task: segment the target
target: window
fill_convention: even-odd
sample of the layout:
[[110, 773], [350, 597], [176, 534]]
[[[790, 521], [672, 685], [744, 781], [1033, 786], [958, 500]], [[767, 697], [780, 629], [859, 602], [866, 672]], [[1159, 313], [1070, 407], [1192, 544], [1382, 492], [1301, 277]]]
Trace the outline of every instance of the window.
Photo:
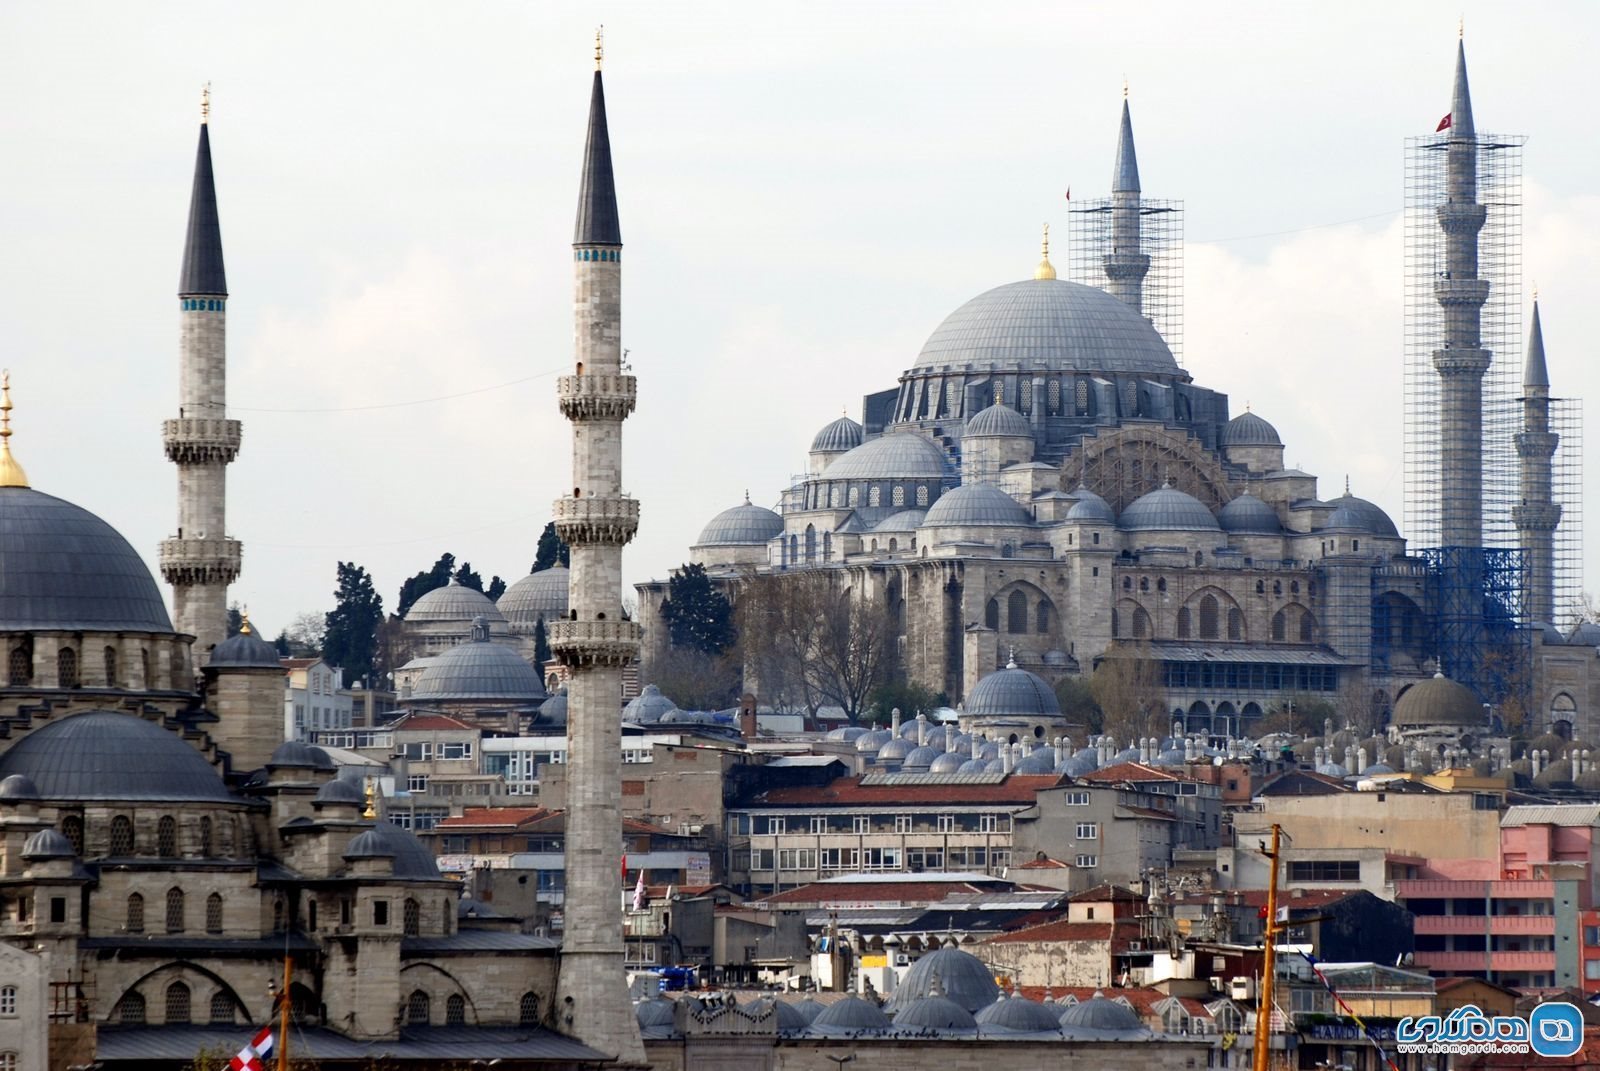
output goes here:
[[127, 901], [125, 930], [130, 933], [136, 934], [144, 932], [144, 899], [142, 895], [136, 892], [129, 895]]
[[1199, 633], [1201, 639], [1214, 639], [1218, 637], [1219, 627], [1219, 605], [1217, 599], [1208, 593], [1201, 600], [1199, 606]]
[[116, 649], [111, 646], [106, 646], [103, 651], [105, 684], [109, 687], [116, 687], [118, 682], [118, 666]]
[[432, 757], [432, 742], [413, 742], [402, 744], [400, 750], [403, 757], [410, 761], [429, 761]]
[[1307, 644], [1314, 642], [1315, 636], [1315, 622], [1310, 612], [1302, 612], [1299, 621], [1299, 642]]
[[80, 685], [76, 650], [70, 647], [62, 647], [58, 654], [58, 686], [62, 688], [76, 688]]
[[927, 485], [919, 485], [916, 490], [916, 503], [918, 507], [926, 508], [929, 503], [929, 491]]
[[991, 833], [996, 832], [999, 828], [999, 816], [991, 814], [979, 815], [978, 822], [978, 830], [982, 833]]
[[180, 933], [184, 931], [184, 892], [180, 889], [174, 886], [166, 893], [166, 932], [171, 933]]
[[407, 776], [407, 788], [409, 792], [422, 794], [428, 792], [429, 778], [427, 775], [413, 775]]
[[17, 1052], [8, 1050], [0, 1053], [0, 1071], [17, 1071], [19, 1066], [17, 1062]]
[[1151, 623], [1148, 613], [1141, 607], [1136, 606], [1133, 611], [1132, 632], [1133, 638], [1141, 639], [1151, 635]]
[[472, 747], [471, 742], [459, 741], [457, 742], [445, 742], [441, 744], [440, 758], [444, 760], [468, 760], [472, 758]]
[[1075, 835], [1077, 839], [1082, 839], [1093, 840], [1098, 839], [1098, 824], [1093, 822], [1077, 823]]
[[778, 869], [793, 871], [808, 871], [815, 870], [817, 859], [815, 849], [781, 849], [778, 853]]
[[375, 926], [382, 926], [386, 927], [389, 923], [388, 914], [388, 901], [379, 899], [372, 902], [372, 924]]
[[1047, 403], [1049, 412], [1054, 415], [1060, 413], [1061, 403], [1060, 380], [1050, 380], [1048, 384]]
[[956, 832], [956, 821], [954, 815], [940, 815], [937, 819], [937, 831], [943, 833]]
[[1274, 642], [1285, 642], [1287, 634], [1287, 625], [1285, 613], [1280, 610], [1274, 614], [1271, 623], [1271, 637]]
[[158, 823], [157, 840], [158, 855], [162, 858], [175, 858], [177, 854], [176, 821], [171, 815], [161, 817]]
[[219, 991], [211, 997], [209, 1011], [209, 1021], [213, 1024], [232, 1024], [235, 1020], [234, 1000], [226, 991]]
[[1072, 791], [1064, 794], [1064, 803], [1068, 806], [1087, 806], [1090, 802], [1090, 793], [1087, 791]]
[[881, 504], [881, 487], [875, 485], [869, 488], [868, 497], [868, 501], [869, 507], [879, 507]]
[[420, 906], [416, 900], [407, 898], [403, 906], [403, 933], [407, 936], [417, 936], [420, 932]]
[[896, 485], [892, 491], [892, 506], [898, 508], [904, 507], [906, 502], [904, 485]]
[[827, 831], [827, 821], [826, 817], [818, 816], [812, 816], [809, 821], [809, 826], [811, 834], [825, 834]]
[[64, 924], [67, 920], [66, 897], [51, 897], [50, 902], [50, 921], [54, 924]]
[[1181, 638], [1189, 638], [1191, 633], [1191, 616], [1188, 607], [1178, 609], [1176, 621], [1176, 637]]
[[122, 996], [118, 1001], [113, 1011], [113, 1017], [118, 1023], [126, 1025], [143, 1025], [146, 1021], [146, 1003], [144, 997], [139, 993], [130, 991]]
[[1588, 980], [1600, 980], [1600, 959], [1589, 959], [1584, 962], [1584, 977]]
[[32, 673], [32, 650], [31, 639], [26, 639], [21, 643], [12, 647], [9, 653], [8, 668], [8, 683], [13, 686], [31, 683]]
[[406, 1007], [406, 1021], [408, 1025], [427, 1025], [429, 1018], [429, 996], [421, 990], [415, 990], [409, 996]]
[[986, 605], [985, 614], [985, 624], [987, 628], [998, 631], [1000, 614], [998, 601], [994, 599], [990, 599]]
[[913, 825], [913, 821], [911, 815], [896, 815], [894, 821], [894, 828], [896, 833], [908, 833], [912, 831]]
[[127, 816], [118, 815], [112, 818], [110, 830], [110, 854], [115, 857], [126, 857], [134, 854], [134, 839], [132, 822]]
[[464, 998], [459, 994], [452, 994], [447, 998], [446, 1011], [446, 1025], [457, 1026], [465, 1025], [466, 1019]]
[[1229, 608], [1227, 616], [1228, 639], [1232, 641], [1240, 641], [1243, 637], [1243, 619], [1241, 611], [1236, 608]]
[[220, 894], [214, 892], [208, 896], [206, 903], [205, 926], [207, 934], [220, 934], [223, 930], [223, 900]]
[[202, 817], [199, 824], [200, 839], [200, 852], [203, 857], [211, 857], [213, 850], [213, 824], [210, 817]]
[[167, 987], [165, 998], [165, 1023], [170, 1024], [188, 1024], [191, 1020], [191, 994], [188, 986], [182, 982], [175, 982]]
[[769, 816], [767, 820], [767, 835], [781, 835], [785, 833], [786, 822], [784, 817], [780, 816]]
[[14, 1016], [18, 1014], [17, 989], [13, 986], [0, 987], [0, 1016]]
[[62, 832], [72, 846], [75, 854], [82, 856], [84, 849], [84, 829], [82, 816], [70, 814], [64, 817], [62, 821]]
[[530, 991], [523, 994], [520, 999], [519, 1006], [519, 1025], [524, 1026], [539, 1025], [539, 1001], [536, 993]]
[[1360, 880], [1360, 863], [1354, 860], [1313, 860], [1309, 861], [1290, 861], [1288, 865], [1289, 877], [1290, 882], [1348, 881], [1353, 882]]
[[1040, 634], [1048, 633], [1050, 625], [1050, 606], [1048, 602], [1042, 600], [1037, 604], [1036, 617], [1036, 631]]
[[1098, 867], [1098, 859], [1096, 855], [1090, 854], [1080, 854], [1076, 856], [1075, 865], [1079, 868], [1088, 869]]
[[853, 816], [852, 821], [852, 829], [854, 833], [859, 835], [870, 833], [872, 821], [869, 816]]

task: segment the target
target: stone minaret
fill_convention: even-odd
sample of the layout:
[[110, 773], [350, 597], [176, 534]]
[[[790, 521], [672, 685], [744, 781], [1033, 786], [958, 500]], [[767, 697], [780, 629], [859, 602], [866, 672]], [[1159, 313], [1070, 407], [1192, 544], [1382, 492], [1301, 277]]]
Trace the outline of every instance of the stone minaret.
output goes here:
[[1552, 460], [1560, 437], [1549, 429], [1550, 390], [1538, 303], [1534, 302], [1523, 383], [1523, 429], [1514, 439], [1519, 461], [1520, 504], [1512, 512], [1526, 569], [1525, 611], [1530, 621], [1554, 625], [1554, 533], [1560, 521], [1561, 509], [1552, 498]]
[[1485, 222], [1487, 209], [1477, 202], [1478, 147], [1472, 113], [1463, 44], [1459, 44], [1446, 149], [1446, 201], [1435, 210], [1438, 222], [1446, 237], [1444, 269], [1434, 283], [1435, 298], [1442, 308], [1444, 331], [1441, 348], [1433, 352], [1433, 364], [1440, 377], [1440, 532], [1443, 546], [1474, 547], [1482, 546], [1482, 381], [1492, 354], [1480, 344], [1480, 313], [1489, 293], [1489, 282], [1478, 277], [1478, 235]]
[[1108, 291], [1138, 311], [1142, 312], [1143, 283], [1152, 259], [1143, 252], [1141, 230], [1141, 190], [1129, 106], [1125, 93], [1112, 186], [1112, 234], [1111, 251], [1104, 259], [1104, 270], [1108, 280]]
[[575, 369], [558, 380], [559, 405], [574, 429], [572, 493], [555, 501], [555, 529], [570, 548], [569, 619], [554, 623], [549, 638], [553, 655], [568, 667], [568, 801], [566, 821], [566, 890], [561, 962], [555, 1010], [558, 1028], [626, 1063], [643, 1063], [643, 1051], [625, 980], [621, 896], [620, 730], [622, 670], [638, 656], [640, 629], [622, 615], [621, 553], [638, 528], [638, 503], [621, 491], [621, 423], [635, 408], [636, 380], [622, 372], [620, 337], [620, 234], [597, 40], [596, 66], [573, 250], [575, 274]]
[[178, 467], [178, 529], [176, 537], [164, 540], [159, 548], [162, 577], [173, 586], [176, 631], [194, 635], [195, 666], [203, 665], [211, 649], [226, 637], [227, 587], [240, 573], [241, 545], [227, 536], [225, 520], [225, 472], [240, 447], [241, 423], [226, 418], [226, 362], [225, 327], [227, 290], [209, 141], [207, 96], [203, 108], [180, 282], [180, 392], [178, 417], [162, 423], [166, 457]]

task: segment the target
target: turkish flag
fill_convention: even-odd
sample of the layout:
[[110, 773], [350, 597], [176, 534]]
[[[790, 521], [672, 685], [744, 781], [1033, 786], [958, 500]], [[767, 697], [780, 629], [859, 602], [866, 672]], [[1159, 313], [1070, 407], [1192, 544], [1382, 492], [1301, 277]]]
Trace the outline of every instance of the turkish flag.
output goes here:
[[1440, 120], [1435, 132], [1442, 132], [1452, 127], [1452, 113], [1448, 113]]

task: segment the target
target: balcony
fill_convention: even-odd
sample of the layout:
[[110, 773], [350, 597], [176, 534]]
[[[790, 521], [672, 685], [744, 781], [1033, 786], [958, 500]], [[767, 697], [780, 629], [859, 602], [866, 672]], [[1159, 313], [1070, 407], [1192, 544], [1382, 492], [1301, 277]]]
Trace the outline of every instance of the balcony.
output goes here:
[[557, 383], [559, 403], [563, 415], [570, 420], [622, 420], [634, 410], [636, 404], [637, 382], [635, 376], [609, 373], [560, 376]]
[[1496, 935], [1554, 935], [1556, 931], [1555, 919], [1553, 915], [1503, 915], [1490, 917], [1490, 933]]
[[633, 621], [581, 621], [559, 620], [550, 624], [548, 639], [552, 652], [562, 664], [571, 667], [604, 666], [620, 668], [631, 664], [637, 656], [642, 636], [642, 628]]
[[180, 585], [230, 583], [238, 578], [241, 569], [242, 551], [239, 541], [231, 539], [200, 539], [170, 538], [162, 541], [159, 550], [159, 565], [163, 577], [169, 584]]
[[638, 499], [620, 496], [595, 496], [583, 498], [563, 497], [555, 500], [553, 519], [557, 535], [570, 546], [592, 545], [620, 546], [630, 541], [638, 529], [640, 510]]
[[1413, 932], [1418, 935], [1469, 935], [1480, 936], [1485, 933], [1488, 917], [1481, 915], [1438, 915], [1420, 916], [1414, 918]]
[[1504, 972], [1554, 972], [1556, 965], [1556, 957], [1553, 951], [1543, 952], [1494, 952], [1490, 954], [1490, 966], [1492, 970]]
[[1416, 951], [1414, 955], [1414, 962], [1417, 968], [1450, 974], [1483, 971], [1489, 969], [1489, 952], [1460, 952]]
[[238, 453], [241, 439], [241, 423], [235, 419], [181, 418], [163, 421], [162, 434], [167, 460], [181, 464], [188, 463], [231, 462]]

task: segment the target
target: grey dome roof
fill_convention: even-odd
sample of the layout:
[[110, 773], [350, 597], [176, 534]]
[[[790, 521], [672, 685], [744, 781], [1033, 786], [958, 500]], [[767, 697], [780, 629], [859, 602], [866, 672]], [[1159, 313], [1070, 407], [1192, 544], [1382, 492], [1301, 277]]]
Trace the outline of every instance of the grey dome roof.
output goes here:
[[1248, 493], [1243, 493], [1224, 505], [1216, 516], [1223, 530], [1232, 533], [1278, 534], [1282, 527], [1276, 511], [1264, 501]]
[[782, 1033], [803, 1031], [811, 1025], [811, 1019], [790, 1002], [774, 996], [768, 998], [775, 1015], [777, 1030]]
[[1201, 501], [1173, 486], [1166, 486], [1145, 494], [1128, 505], [1119, 517], [1118, 526], [1129, 530], [1204, 531], [1218, 530], [1220, 526], [1216, 518]]
[[512, 648], [480, 638], [445, 650], [421, 674], [413, 688], [412, 699], [418, 701], [485, 701], [503, 703], [533, 704], [546, 695], [539, 673]]
[[956, 526], [1031, 526], [1032, 519], [1026, 510], [1009, 495], [993, 485], [976, 483], [961, 485], [943, 494], [928, 511], [923, 523], [923, 527]]
[[1145, 1034], [1151, 1033], [1132, 1009], [1116, 1001], [1098, 995], [1070, 1006], [1060, 1014], [1060, 1026], [1067, 1028], [1080, 1028], [1102, 1031], [1134, 1032]]
[[1017, 995], [999, 1000], [979, 1010], [975, 1020], [982, 1027], [1021, 1033], [1049, 1032], [1054, 1033], [1060, 1030], [1059, 1007], [1048, 1007]]
[[900, 532], [913, 531], [924, 524], [927, 511], [919, 509], [907, 509], [895, 513], [874, 525], [871, 530], [875, 532]]
[[1026, 280], [997, 287], [973, 298], [949, 315], [927, 340], [916, 362], [917, 367], [974, 365], [982, 368], [998, 364], [1051, 371], [1097, 372], [1173, 376], [1182, 374], [1171, 352], [1149, 321], [1122, 301], [1097, 288], [1061, 280]]
[[783, 533], [783, 522], [780, 516], [772, 510], [747, 502], [718, 513], [701, 531], [694, 545], [760, 545]]
[[1020, 774], [1035, 774], [1042, 775], [1055, 773], [1055, 760], [1054, 749], [1050, 747], [1042, 747], [1035, 749], [1017, 763], [1014, 767], [1014, 772]]
[[1349, 529], [1368, 532], [1380, 536], [1398, 538], [1399, 533], [1391, 518], [1378, 505], [1347, 493], [1331, 502], [1335, 508], [1325, 527]]
[[971, 1011], [947, 996], [931, 995], [910, 1000], [898, 1006], [893, 1018], [893, 1024], [898, 1029], [916, 1029], [943, 1032], [975, 1031], [977, 1023]]
[[1447, 725], [1479, 728], [1487, 725], [1486, 713], [1476, 695], [1465, 686], [1439, 675], [1409, 687], [1395, 702], [1391, 718], [1393, 724], [1403, 727], [1410, 726]]
[[172, 634], [173, 628], [158, 587], [143, 560], [122, 535], [100, 518], [69, 502], [27, 487], [4, 487], [0, 489], [0, 631], [54, 630], [75, 631], [140, 631]]
[[197, 750], [176, 733], [136, 715], [105, 711], [91, 711], [62, 718], [29, 733], [0, 755], [0, 777], [20, 773], [32, 780], [43, 799], [138, 801], [233, 801], [217, 771]]
[[829, 1004], [811, 1021], [812, 1028], [822, 1032], [885, 1031], [891, 1028], [890, 1020], [877, 1006], [859, 997], [847, 996]]
[[823, 427], [815, 436], [810, 447], [812, 452], [842, 452], [850, 450], [863, 443], [863, 429], [861, 425], [847, 416], [841, 416]]
[[914, 432], [900, 432], [879, 436], [851, 450], [831, 463], [819, 478], [826, 480], [940, 479], [947, 473], [947, 458], [943, 451], [930, 438]]
[[215, 646], [207, 663], [209, 668], [269, 668], [281, 671], [280, 655], [276, 647], [251, 631], [241, 631]]
[[13, 774], [0, 779], [0, 801], [27, 801], [38, 800], [40, 796], [38, 788], [28, 776], [21, 774]]
[[877, 752], [877, 758], [880, 762], [886, 760], [904, 760], [914, 749], [914, 744], [901, 737], [890, 740], [882, 745]]
[[538, 720], [542, 723], [559, 721], [564, 723], [566, 718], [568, 706], [568, 698], [565, 685], [563, 685], [538, 708]]
[[75, 858], [76, 853], [68, 839], [57, 830], [48, 828], [37, 831], [25, 841], [22, 852], [22, 858], [27, 859]]
[[925, 745], [914, 748], [906, 755], [902, 763], [902, 767], [909, 768], [914, 767], [925, 768], [929, 767], [933, 761], [945, 753], [940, 748], [929, 745]]
[[420, 880], [440, 879], [440, 875], [434, 856], [414, 834], [386, 821], [378, 821], [374, 826], [353, 838], [342, 856], [347, 861], [365, 858], [393, 858], [393, 876], [403, 879]]
[[897, 988], [891, 1007], [898, 1008], [932, 990], [936, 973], [945, 996], [972, 1013], [994, 1002], [1000, 993], [990, 969], [974, 955], [955, 948], [940, 948], [918, 959]]
[[495, 606], [509, 623], [531, 628], [541, 618], [548, 623], [565, 616], [568, 609], [569, 582], [570, 572], [566, 566], [556, 565], [519, 579], [502, 594]]
[[328, 754], [321, 748], [299, 741], [286, 741], [275, 749], [268, 761], [268, 766], [293, 767], [303, 767], [321, 769], [334, 769], [336, 765]]
[[857, 751], [865, 753], [875, 753], [886, 743], [893, 739], [893, 734], [886, 729], [873, 729], [855, 738], [854, 743]]
[[478, 616], [485, 617], [490, 624], [506, 624], [505, 619], [494, 603], [482, 592], [458, 583], [453, 578], [447, 585], [429, 591], [416, 600], [403, 618], [408, 623], [443, 622], [456, 622], [469, 623]]
[[623, 709], [623, 721], [642, 723], [659, 721], [668, 712], [678, 709], [673, 701], [661, 693], [658, 687], [652, 683], [644, 686], [639, 695], [629, 702]]
[[674, 1017], [673, 1012], [674, 1003], [671, 999], [660, 997], [653, 997], [639, 1002], [635, 1009], [637, 1022], [641, 1027], [662, 1026], [672, 1026]]
[[795, 1004], [796, 1009], [810, 1022], [814, 1022], [826, 1007], [813, 997], [808, 996]]
[[1106, 500], [1085, 486], [1081, 485], [1070, 494], [1077, 500], [1068, 511], [1065, 520], [1084, 523], [1115, 523], [1116, 515]]
[[1590, 621], [1583, 621], [1572, 630], [1567, 639], [1568, 644], [1583, 646], [1600, 646], [1600, 624]]
[[314, 802], [323, 803], [360, 804], [364, 802], [364, 793], [361, 785], [353, 781], [342, 778], [337, 778], [322, 785], [314, 798]]
[[939, 753], [929, 764], [928, 768], [930, 773], [939, 774], [957, 773], [966, 760], [960, 752], [947, 752]]
[[1267, 421], [1252, 412], [1246, 411], [1228, 422], [1224, 427], [1222, 434], [1222, 442], [1224, 446], [1282, 446], [1282, 441], [1275, 427]]
[[1016, 667], [1013, 662], [1005, 668], [994, 672], [983, 678], [974, 686], [965, 703], [965, 713], [977, 717], [1033, 717], [1037, 716], [1061, 717], [1059, 702], [1051, 686], [1036, 674]]
[[1018, 411], [1002, 403], [997, 402], [979, 411], [967, 421], [963, 433], [964, 437], [1010, 437], [1033, 438], [1033, 430], [1027, 419]]

